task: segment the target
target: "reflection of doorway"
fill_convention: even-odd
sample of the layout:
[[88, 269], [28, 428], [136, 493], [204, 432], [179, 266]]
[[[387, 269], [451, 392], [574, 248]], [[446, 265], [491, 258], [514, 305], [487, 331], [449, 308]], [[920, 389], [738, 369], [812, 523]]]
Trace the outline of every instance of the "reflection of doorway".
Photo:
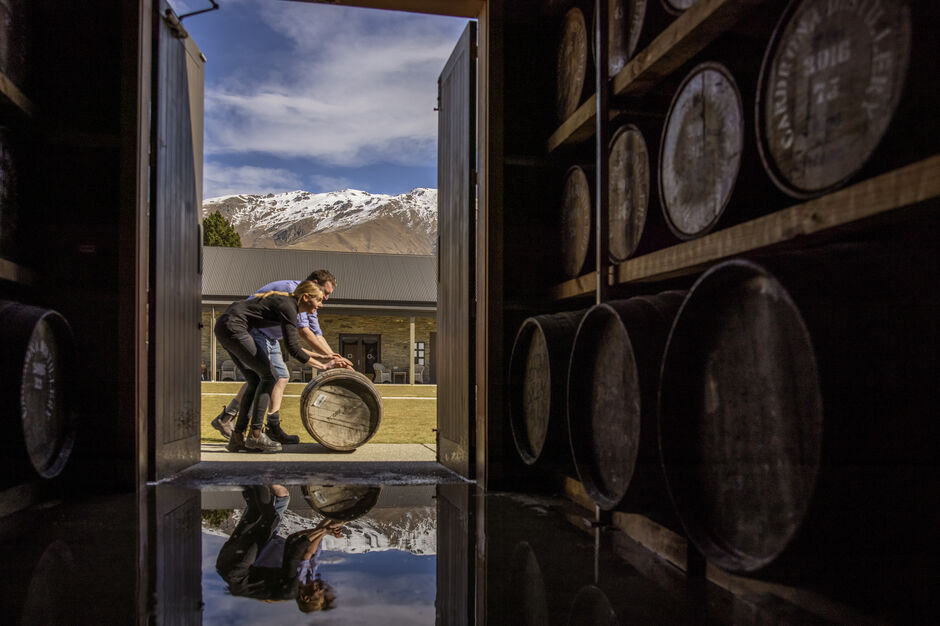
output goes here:
[[380, 360], [381, 335], [374, 334], [340, 334], [339, 340], [340, 352], [343, 356], [353, 362], [356, 371], [369, 375], [373, 374], [372, 365]]

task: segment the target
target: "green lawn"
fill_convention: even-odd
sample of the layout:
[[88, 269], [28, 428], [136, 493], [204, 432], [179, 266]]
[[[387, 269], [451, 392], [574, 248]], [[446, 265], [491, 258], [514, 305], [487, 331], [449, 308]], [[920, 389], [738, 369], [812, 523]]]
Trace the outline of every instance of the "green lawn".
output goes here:
[[[383, 384], [376, 386], [383, 398], [383, 419], [378, 431], [369, 443], [436, 443], [435, 434], [432, 429], [436, 428], [436, 385], [391, 385]], [[202, 442], [225, 442], [220, 434], [209, 425], [211, 421], [238, 390], [242, 383], [220, 382], [202, 382], [201, 424]], [[301, 424], [299, 410], [299, 397], [305, 387], [304, 383], [288, 383], [280, 410], [282, 427], [287, 433], [299, 435], [301, 443], [315, 442]]]

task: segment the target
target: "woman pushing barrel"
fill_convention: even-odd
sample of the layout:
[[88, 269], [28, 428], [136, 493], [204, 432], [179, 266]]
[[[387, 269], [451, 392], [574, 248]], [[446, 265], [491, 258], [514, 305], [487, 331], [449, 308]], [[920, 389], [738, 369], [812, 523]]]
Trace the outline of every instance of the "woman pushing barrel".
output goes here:
[[[249, 329], [280, 326], [289, 352], [298, 361], [318, 369], [331, 369], [339, 364], [336, 357], [323, 361], [314, 358], [312, 353], [301, 347], [296, 322], [298, 313], [313, 313], [322, 306], [323, 292], [314, 281], [302, 281], [292, 293], [273, 291], [255, 294], [251, 299], [232, 303], [218, 319], [214, 329], [215, 335], [245, 377], [245, 394], [240, 406], [233, 434], [227, 446], [231, 452], [245, 449], [266, 452], [280, 451], [281, 445], [262, 432], [262, 426], [276, 378], [267, 354], [260, 349], [249, 333]], [[245, 436], [250, 421], [251, 433]]]

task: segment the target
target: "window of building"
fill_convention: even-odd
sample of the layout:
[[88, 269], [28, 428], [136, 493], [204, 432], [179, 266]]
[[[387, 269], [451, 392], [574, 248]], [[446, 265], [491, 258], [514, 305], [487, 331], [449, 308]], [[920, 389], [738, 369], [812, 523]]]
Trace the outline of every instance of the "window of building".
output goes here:
[[425, 362], [425, 342], [415, 342], [414, 347], [414, 363], [423, 365]]

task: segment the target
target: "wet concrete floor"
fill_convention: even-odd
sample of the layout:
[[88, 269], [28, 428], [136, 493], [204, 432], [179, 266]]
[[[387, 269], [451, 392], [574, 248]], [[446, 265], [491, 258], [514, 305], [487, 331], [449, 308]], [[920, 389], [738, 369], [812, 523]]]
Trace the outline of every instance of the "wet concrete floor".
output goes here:
[[790, 603], [773, 594], [735, 593], [707, 581], [690, 582], [681, 570], [618, 532], [593, 526], [591, 513], [558, 495], [483, 492], [435, 463], [417, 463], [390, 465], [337, 463], [332, 466], [288, 465], [246, 470], [246, 464], [202, 463], [173, 480], [148, 487], [138, 495], [66, 495], [0, 519], [0, 623], [9, 624], [533, 624], [766, 624], [858, 623], [858, 614], [820, 613]]

